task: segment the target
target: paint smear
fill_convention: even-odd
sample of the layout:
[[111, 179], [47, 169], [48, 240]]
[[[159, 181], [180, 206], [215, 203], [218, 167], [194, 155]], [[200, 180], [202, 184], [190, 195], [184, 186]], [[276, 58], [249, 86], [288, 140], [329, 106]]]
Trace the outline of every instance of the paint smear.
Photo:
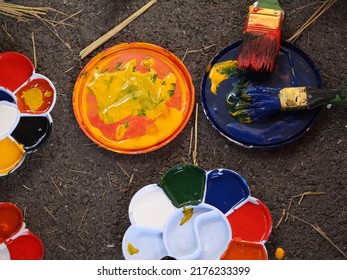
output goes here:
[[38, 114], [42, 114], [48, 112], [52, 106], [54, 102], [54, 90], [48, 81], [42, 78], [38, 78], [31, 80], [16, 92], [17, 101], [20, 112], [25, 113]]
[[237, 60], [228, 60], [226, 61], [214, 64], [209, 73], [209, 77], [211, 81], [211, 92], [215, 94], [217, 94], [217, 90], [220, 84], [225, 80], [231, 77], [232, 76], [237, 74], [238, 68], [238, 64]]
[[261, 201], [254, 199], [248, 201], [230, 214], [227, 218], [231, 226], [233, 233], [233, 238], [235, 238], [246, 241], [261, 242], [266, 241], [270, 234], [272, 227], [272, 220], [271, 215], [269, 211], [265, 205]]
[[6, 101], [0, 101], [0, 139], [2, 139], [5, 137], [9, 136], [9, 134], [13, 131], [17, 124], [19, 119], [19, 112], [16, 104], [10, 103]]
[[221, 258], [221, 260], [267, 260], [268, 258], [266, 250], [264, 245], [260, 243], [244, 242], [245, 241], [236, 240], [232, 240], [229, 244], [227, 249], [224, 253]]
[[188, 208], [184, 207], [182, 213], [183, 213], [183, 217], [180, 223], [180, 226], [184, 225], [184, 224], [190, 220], [193, 214], [194, 209], [192, 208]]
[[[117, 145], [121, 148], [128, 149], [137, 149], [146, 146], [151, 146], [166, 138], [168, 135], [172, 134], [182, 121], [183, 117], [182, 106], [185, 102], [182, 95], [178, 95], [176, 91], [177, 78], [172, 72], [165, 75], [160, 76], [152, 67], [154, 63], [153, 59], [148, 57], [140, 62], [135, 59], [133, 59], [126, 63], [120, 63], [117, 69], [113, 71], [102, 71], [99, 69], [95, 69], [93, 80], [87, 86], [89, 93], [82, 107], [88, 108], [88, 117], [92, 125], [91, 132], [99, 138], [106, 137], [108, 141], [118, 141]], [[136, 69], [139, 65], [146, 69], [146, 73]]]
[[41, 260], [43, 256], [43, 251], [44, 251], [42, 243], [40, 239], [36, 236], [30, 233], [30, 234], [21, 235], [15, 239], [10, 241], [6, 244], [10, 253], [11, 259], [12, 260]]
[[129, 241], [128, 246], [128, 248], [127, 249], [129, 254], [132, 255], [137, 254], [139, 253], [139, 249], [135, 248]]
[[24, 158], [25, 152], [22, 145], [21, 145], [17, 142], [13, 140], [13, 142], [10, 138], [6, 138], [0, 141], [0, 175], [6, 175], [12, 170], [19, 164], [22, 162], [23, 158]]
[[18, 232], [21, 228], [23, 224], [22, 216], [21, 212], [18, 207], [13, 204], [9, 203], [0, 203], [0, 244], [10, 237]]

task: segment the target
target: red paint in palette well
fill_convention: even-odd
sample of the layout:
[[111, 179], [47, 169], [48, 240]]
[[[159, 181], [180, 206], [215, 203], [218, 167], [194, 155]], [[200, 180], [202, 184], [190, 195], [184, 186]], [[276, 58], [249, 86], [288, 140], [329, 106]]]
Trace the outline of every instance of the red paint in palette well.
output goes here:
[[25, 56], [19, 53], [13, 52], [6, 52], [0, 54], [0, 85], [5, 88], [10, 89], [8, 90], [14, 91], [25, 82], [30, 78], [34, 71], [34, 67], [31, 61]]
[[0, 203], [0, 243], [4, 242], [4, 240], [5, 240], [18, 232], [21, 228], [23, 224], [23, 221], [21, 212], [19, 208], [13, 204], [9, 203]]
[[44, 253], [43, 245], [41, 241], [38, 237], [31, 233], [23, 235], [22, 235], [13, 240], [10, 241], [6, 244], [8, 248], [10, 255], [11, 260], [41, 260], [43, 257], [43, 251]]
[[[25, 113], [39, 114], [46, 113], [51, 107], [53, 103], [54, 97], [54, 90], [51, 86], [49, 82], [46, 80], [41, 78], [37, 78], [28, 82], [26, 85], [19, 89], [17, 93], [16, 94], [18, 106], [20, 112]], [[30, 109], [28, 105], [25, 103], [25, 99], [22, 97], [23, 93], [24, 92], [34, 88], [36, 88], [40, 89], [43, 95], [43, 103], [38, 109], [34, 111]]]
[[232, 230], [232, 234], [234, 239], [239, 239], [244, 241], [261, 242], [266, 241], [269, 237], [272, 227], [272, 219], [269, 211], [265, 205], [261, 201], [257, 200], [250, 200], [230, 214], [227, 218], [231, 226]]
[[267, 252], [264, 245], [260, 243], [246, 242], [238, 240], [232, 240], [229, 244], [227, 249], [224, 253], [221, 258], [221, 260], [267, 260], [268, 258]]

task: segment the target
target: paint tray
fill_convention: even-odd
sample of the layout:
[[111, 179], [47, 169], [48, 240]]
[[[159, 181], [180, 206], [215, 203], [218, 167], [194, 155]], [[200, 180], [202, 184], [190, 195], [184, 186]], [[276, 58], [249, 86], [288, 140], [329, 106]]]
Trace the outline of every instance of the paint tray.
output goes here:
[[236, 64], [235, 70], [231, 70], [229, 78], [217, 83], [213, 83], [209, 75], [213, 68], [219, 64], [233, 61], [237, 61], [237, 57], [239, 52], [241, 41], [238, 41], [223, 50], [213, 58], [207, 68], [201, 83], [201, 96], [204, 112], [207, 118], [214, 128], [223, 136], [229, 140], [244, 147], [265, 149], [279, 147], [295, 140], [302, 136], [314, 123], [319, 113], [320, 109], [301, 111], [281, 112], [271, 117], [260, 123], [244, 124], [238, 122], [228, 111], [226, 103], [227, 96], [234, 87], [242, 83], [248, 86], [263, 86], [277, 88], [285, 87], [308, 86], [318, 88], [322, 88], [322, 79], [316, 66], [305, 53], [293, 45], [286, 42], [281, 42], [281, 46], [274, 71], [266, 74], [262, 73], [251, 73], [239, 71]]
[[22, 214], [19, 208], [13, 204], [9, 203], [0, 203], [0, 260], [40, 260], [43, 258], [44, 250], [43, 245], [40, 239], [35, 235], [28, 230], [23, 220]]
[[133, 197], [129, 206], [129, 217], [131, 225], [125, 233], [122, 243], [123, 258], [136, 260], [143, 259], [173, 259], [188, 260], [201, 259], [209, 260], [218, 259], [267, 259], [267, 254], [265, 243], [268, 239], [272, 228], [272, 219], [269, 211], [263, 203], [250, 195], [250, 190], [246, 182], [239, 174], [227, 169], [218, 169], [210, 171], [206, 171], [196, 166], [190, 165], [180, 165], [174, 167], [165, 173], [159, 184], [153, 184], [143, 187]]
[[20, 166], [26, 155], [36, 150], [45, 143], [51, 134], [52, 126], [52, 120], [50, 113], [55, 104], [56, 98], [56, 91], [54, 86], [51, 81], [42, 75], [35, 73], [34, 67], [31, 61], [25, 56], [19, 53], [10, 52], [0, 53], [0, 153], [0, 176], [4, 176], [12, 172]]
[[73, 107], [78, 124], [87, 136], [98, 145], [112, 151], [125, 154], [132, 154], [145, 153], [158, 149], [172, 141], [183, 129], [190, 118], [194, 104], [194, 89], [190, 75], [181, 61], [169, 51], [155, 45], [144, 43], [123, 43], [107, 49], [89, 61], [80, 74], [75, 84], [73, 96]]

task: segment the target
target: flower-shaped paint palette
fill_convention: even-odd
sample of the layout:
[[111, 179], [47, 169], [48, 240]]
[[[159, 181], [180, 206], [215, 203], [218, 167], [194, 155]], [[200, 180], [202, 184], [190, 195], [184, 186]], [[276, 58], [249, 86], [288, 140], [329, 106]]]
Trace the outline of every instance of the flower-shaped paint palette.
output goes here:
[[4, 176], [12, 172], [20, 166], [24, 159], [26, 154], [34, 151], [44, 143], [49, 138], [52, 128], [52, 119], [49, 113], [53, 109], [56, 98], [56, 91], [54, 86], [51, 81], [42, 75], [35, 73], [34, 67], [31, 61], [25, 56], [19, 53], [10, 52], [0, 53], [0, 155], [0, 176]]
[[152, 259], [162, 259], [166, 257], [177, 259], [232, 259], [236, 260], [245, 259], [268, 259], [265, 243], [269, 237], [272, 227], [272, 219], [268, 208], [259, 200], [250, 195], [250, 190], [245, 180], [236, 172], [226, 169], [218, 169], [210, 171], [206, 171], [196, 166], [190, 165], [180, 165], [174, 167], [164, 174], [159, 184], [152, 184], [144, 187], [137, 192], [132, 199], [129, 206], [129, 217], [131, 225], [124, 234], [122, 245], [122, 249], [125, 259], [147, 260]]
[[169, 143], [183, 130], [191, 115], [194, 104], [194, 89], [190, 75], [183, 63], [172, 53], [156, 45], [135, 42], [119, 44], [104, 51], [92, 59], [81, 72], [74, 87], [73, 102], [74, 112], [78, 123], [87, 136], [98, 145], [111, 151], [126, 154], [134, 154], [150, 152], [159, 148]]
[[0, 260], [39, 260], [43, 258], [44, 249], [41, 240], [27, 229], [23, 220], [22, 214], [19, 208], [13, 204], [9, 203], [0, 203]]

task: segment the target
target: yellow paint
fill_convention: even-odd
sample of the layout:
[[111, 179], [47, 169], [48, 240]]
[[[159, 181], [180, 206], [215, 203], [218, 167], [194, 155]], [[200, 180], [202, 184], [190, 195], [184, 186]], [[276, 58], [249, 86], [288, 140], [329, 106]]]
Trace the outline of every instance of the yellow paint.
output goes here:
[[279, 248], [276, 249], [275, 254], [276, 259], [281, 260], [284, 258], [285, 254], [285, 253], [284, 249], [279, 247]]
[[44, 93], [44, 97], [51, 97], [53, 93], [50, 91], [48, 91]]
[[181, 225], [182, 225], [189, 221], [191, 218], [193, 214], [193, 210], [195, 209], [191, 208], [185, 208], [184, 206], [182, 213], [183, 211], [184, 216], [181, 221], [180, 224]]
[[143, 60], [141, 64], [142, 64], [142, 66], [148, 69], [151, 69], [153, 67], [154, 63], [154, 62], [153, 58], [149, 57], [148, 57], [144, 60]]
[[24, 152], [23, 146], [19, 145], [16, 141], [11, 141], [11, 139], [7, 138], [6, 138], [0, 141], [0, 175], [5, 175], [7, 174], [17, 166], [23, 159], [25, 151]]
[[248, 30], [253, 28], [253, 29], [257, 30], [257, 28], [260, 29], [259, 33], [263, 33], [260, 31], [267, 31], [267, 29], [274, 30], [280, 27], [282, 21], [283, 15], [281, 10], [268, 9], [264, 8], [259, 8], [251, 6], [250, 5], [248, 20]]
[[211, 80], [211, 89], [212, 93], [216, 94], [217, 93], [217, 89], [222, 82], [227, 79], [235, 72], [238, 67], [238, 64], [236, 60], [229, 60], [227, 61], [226, 61], [214, 64], [209, 73], [209, 77]]
[[39, 109], [42, 105], [44, 103], [43, 96], [44, 96], [42, 92], [39, 88], [32, 88], [25, 91], [23, 91], [21, 98], [23, 98], [26, 104], [30, 109], [35, 111]]
[[137, 254], [139, 253], [139, 249], [135, 248], [130, 242], [128, 242], [128, 246], [127, 249], [129, 254], [132, 255]]

